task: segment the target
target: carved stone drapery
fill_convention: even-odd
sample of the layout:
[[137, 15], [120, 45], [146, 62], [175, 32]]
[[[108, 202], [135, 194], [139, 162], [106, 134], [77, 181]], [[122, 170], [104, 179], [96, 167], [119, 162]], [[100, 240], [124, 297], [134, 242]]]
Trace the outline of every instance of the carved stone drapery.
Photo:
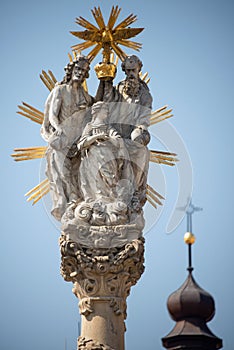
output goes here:
[[134, 240], [122, 247], [102, 248], [97, 249], [82, 246], [75, 242], [67, 239], [66, 235], [62, 235], [60, 239], [60, 243], [62, 259], [61, 266], [61, 274], [65, 280], [73, 282], [73, 292], [79, 299], [79, 309], [82, 320], [81, 336], [79, 338], [78, 343], [79, 349], [89, 350], [93, 349], [114, 350], [124, 350], [124, 335], [125, 329], [124, 320], [126, 317], [126, 299], [130, 292], [131, 286], [136, 284], [144, 270], [144, 238]]

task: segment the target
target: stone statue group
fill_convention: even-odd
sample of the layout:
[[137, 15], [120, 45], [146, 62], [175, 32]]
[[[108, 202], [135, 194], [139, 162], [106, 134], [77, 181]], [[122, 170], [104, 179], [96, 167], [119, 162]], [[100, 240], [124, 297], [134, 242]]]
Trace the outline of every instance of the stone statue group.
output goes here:
[[55, 86], [48, 97], [45, 106], [44, 120], [41, 131], [42, 137], [48, 142], [46, 174], [49, 180], [53, 204], [52, 213], [55, 218], [60, 221], [65, 229], [74, 229], [94, 227], [118, 227], [122, 225], [137, 225], [143, 229], [144, 223], [142, 208], [146, 200], [146, 184], [149, 160], [149, 153], [147, 145], [151, 139], [148, 130], [150, 113], [152, 106], [152, 98], [147, 84], [138, 77], [142, 67], [142, 63], [136, 55], [126, 57], [122, 64], [122, 69], [127, 77], [114, 87], [112, 78], [104, 79], [100, 78], [98, 89], [95, 97], [90, 96], [83, 86], [83, 81], [89, 77], [90, 64], [86, 56], [80, 56], [65, 67], [65, 75], [62, 81]]

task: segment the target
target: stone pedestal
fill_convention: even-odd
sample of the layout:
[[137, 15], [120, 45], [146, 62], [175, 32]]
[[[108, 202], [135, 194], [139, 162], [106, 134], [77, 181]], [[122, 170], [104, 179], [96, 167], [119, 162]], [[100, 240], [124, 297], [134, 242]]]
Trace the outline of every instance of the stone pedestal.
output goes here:
[[73, 241], [62, 235], [60, 239], [61, 255], [61, 273], [65, 280], [73, 282], [73, 292], [79, 299], [79, 309], [82, 321], [81, 334], [78, 340], [78, 346], [79, 350], [124, 350], [124, 338], [125, 326], [124, 321], [126, 317], [126, 299], [130, 292], [131, 285], [136, 284], [144, 270], [144, 238], [135, 239], [121, 247], [99, 248], [94, 248], [82, 246], [78, 243]]

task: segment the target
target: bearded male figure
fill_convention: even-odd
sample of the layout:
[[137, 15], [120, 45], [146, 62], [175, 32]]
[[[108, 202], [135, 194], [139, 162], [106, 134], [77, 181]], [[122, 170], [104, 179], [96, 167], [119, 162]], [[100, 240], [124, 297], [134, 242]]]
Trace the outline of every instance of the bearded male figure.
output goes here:
[[84, 89], [82, 84], [89, 75], [89, 61], [83, 56], [79, 56], [77, 60], [68, 64], [65, 68], [66, 74], [62, 82], [56, 85], [48, 97], [45, 105], [44, 120], [41, 130], [41, 135], [48, 143], [48, 148], [46, 156], [47, 160], [47, 167], [46, 174], [49, 180], [53, 203], [52, 214], [56, 219], [60, 220], [67, 208], [68, 204], [79, 199], [80, 195], [79, 183], [77, 175], [80, 162], [80, 158], [77, 152], [76, 143], [79, 139], [85, 126], [90, 120], [91, 116], [89, 110], [93, 102], [93, 98]]
[[110, 103], [109, 112], [110, 110], [110, 123], [125, 140], [131, 161], [135, 179], [136, 187], [136, 191], [133, 197], [132, 205], [140, 209], [145, 202], [146, 184], [149, 160], [149, 153], [146, 147], [150, 140], [150, 135], [148, 131], [149, 122], [149, 118], [152, 108], [152, 97], [146, 83], [140, 79], [139, 74], [142, 67], [142, 62], [136, 55], [126, 57], [122, 64], [122, 69], [126, 75], [125, 79], [113, 87], [113, 82], [110, 78], [106, 79], [100, 79], [100, 82], [96, 97], [97, 100], [101, 100]]

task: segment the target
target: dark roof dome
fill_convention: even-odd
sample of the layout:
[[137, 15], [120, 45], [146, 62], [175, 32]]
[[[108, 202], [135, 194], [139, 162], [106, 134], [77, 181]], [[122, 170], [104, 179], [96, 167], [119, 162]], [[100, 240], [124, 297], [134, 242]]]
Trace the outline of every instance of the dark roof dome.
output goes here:
[[168, 299], [167, 306], [170, 314], [173, 320], [178, 321], [183, 320], [187, 318], [197, 318], [202, 319], [206, 322], [210, 321], [213, 317], [215, 313], [215, 305], [213, 297], [207, 292], [200, 287], [196, 282], [192, 275], [191, 270], [186, 280], [182, 286], [176, 291], [171, 294]]

